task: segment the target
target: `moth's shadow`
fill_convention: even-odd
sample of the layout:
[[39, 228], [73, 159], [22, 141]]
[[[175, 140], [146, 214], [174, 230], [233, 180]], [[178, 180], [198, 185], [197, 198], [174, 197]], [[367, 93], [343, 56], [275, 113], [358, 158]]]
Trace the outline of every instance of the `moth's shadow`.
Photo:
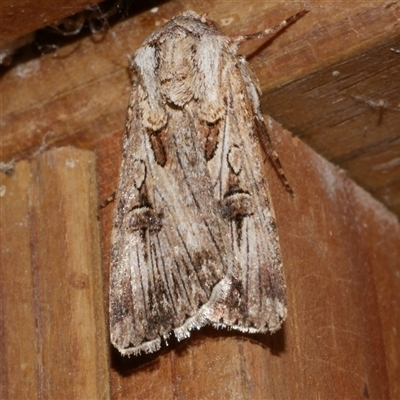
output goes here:
[[217, 330], [210, 326], [206, 326], [199, 331], [192, 331], [190, 338], [184, 340], [179, 343], [173, 335], [168, 341], [168, 347], [163, 340], [160, 351], [150, 354], [142, 354], [138, 356], [124, 357], [112, 346], [111, 353], [111, 364], [113, 369], [123, 376], [128, 376], [133, 373], [138, 369], [156, 369], [160, 362], [160, 358], [170, 352], [174, 352], [176, 357], [184, 357], [191, 347], [200, 347], [206, 345], [207, 340], [222, 341], [227, 338], [235, 338], [240, 343], [244, 343], [249, 342], [262, 347], [273, 355], [278, 356], [285, 351], [285, 329], [284, 327], [274, 334], [255, 334], [243, 333], [238, 331], [222, 329]]

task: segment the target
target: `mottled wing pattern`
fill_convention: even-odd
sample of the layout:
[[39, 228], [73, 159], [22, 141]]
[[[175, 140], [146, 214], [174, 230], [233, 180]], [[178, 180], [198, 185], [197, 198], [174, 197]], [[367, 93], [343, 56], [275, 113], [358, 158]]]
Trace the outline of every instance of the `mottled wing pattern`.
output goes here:
[[286, 316], [285, 294], [277, 232], [266, 179], [262, 173], [263, 158], [257, 136], [265, 128], [259, 109], [258, 90], [244, 60], [236, 55], [237, 44], [219, 32], [211, 22], [190, 11], [173, 19], [149, 37], [135, 55], [133, 65], [137, 78], [129, 106], [113, 233], [110, 303], [111, 342], [125, 355], [156, 351], [160, 346], [161, 338], [166, 339], [173, 331], [179, 340], [189, 336], [189, 331], [209, 323], [218, 326], [226, 326], [243, 331], [255, 332], [276, 331]]
[[214, 189], [214, 196], [221, 205], [223, 214], [229, 225], [230, 245], [236, 262], [230, 265], [225, 278], [230, 289], [229, 295], [224, 297], [225, 306], [219, 305], [209, 317], [210, 321], [216, 325], [225, 325], [238, 330], [254, 332], [277, 331], [286, 317], [286, 305], [285, 288], [277, 229], [266, 176], [263, 172], [263, 163], [267, 156], [261, 152], [260, 141], [263, 135], [268, 135], [260, 109], [257, 83], [246, 61], [232, 50], [234, 44], [222, 42], [219, 50], [223, 55], [220, 60], [218, 81], [214, 89], [225, 102], [225, 112], [218, 121], [212, 148], [208, 150], [208, 164]]
[[[135, 122], [140, 121], [139, 110], [134, 94], [132, 98], [133, 106], [124, 145], [124, 152], [117, 200], [117, 209], [113, 237], [110, 307], [112, 341], [123, 355], [142, 351], [153, 351], [159, 348], [161, 337], [167, 338], [173, 330], [180, 327], [192, 317], [198, 317], [191, 325], [199, 327], [207, 322], [201, 314], [201, 307], [209, 301], [213, 288], [222, 278], [230, 259], [226, 225], [219, 206], [213, 197], [209, 174], [205, 160], [198, 155], [199, 139], [185, 110], [179, 110], [169, 114], [168, 133], [162, 143], [167, 155], [164, 166], [159, 164], [149, 136], [154, 135]], [[185, 328], [181, 335], [188, 335]]]

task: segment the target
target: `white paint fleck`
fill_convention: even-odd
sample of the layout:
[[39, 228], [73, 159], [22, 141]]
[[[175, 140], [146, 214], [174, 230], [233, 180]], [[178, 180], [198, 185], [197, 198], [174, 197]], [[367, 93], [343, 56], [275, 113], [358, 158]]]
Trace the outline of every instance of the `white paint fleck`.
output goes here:
[[337, 77], [340, 75], [340, 71], [335, 70], [335, 71], [332, 72], [332, 76]]
[[220, 25], [226, 27], [224, 26], [229, 26], [234, 20], [234, 18], [232, 17], [228, 18], [224, 18], [220, 20]]
[[14, 70], [15, 75], [21, 78], [28, 78], [38, 72], [40, 68], [40, 63], [39, 59], [35, 59], [22, 64], [17, 65], [15, 69]]
[[0, 197], [4, 197], [6, 193], [6, 186], [2, 184], [0, 186]]
[[0, 162], [0, 172], [7, 174], [10, 174], [14, 172], [15, 164], [15, 160], [13, 159], [8, 162]]
[[159, 9], [158, 7], [155, 7], [151, 9], [150, 12], [153, 13], [157, 13]]

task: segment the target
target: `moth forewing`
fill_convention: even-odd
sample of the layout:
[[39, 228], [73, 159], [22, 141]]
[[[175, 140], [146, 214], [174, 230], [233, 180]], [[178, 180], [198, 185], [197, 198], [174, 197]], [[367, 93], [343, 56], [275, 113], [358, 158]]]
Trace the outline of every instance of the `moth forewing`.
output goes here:
[[286, 316], [286, 297], [277, 229], [266, 176], [262, 173], [264, 157], [258, 138], [260, 134], [268, 135], [259, 107], [258, 86], [244, 58], [237, 55], [235, 50], [244, 37], [230, 38], [222, 34], [211, 21], [192, 12], [186, 12], [172, 19], [148, 38], [134, 56], [132, 62], [136, 80], [128, 109], [124, 150], [117, 193], [112, 240], [110, 299], [110, 330], [112, 343], [124, 355], [156, 351], [172, 332], [180, 340], [190, 335], [190, 330], [209, 324], [255, 333], [278, 330]]

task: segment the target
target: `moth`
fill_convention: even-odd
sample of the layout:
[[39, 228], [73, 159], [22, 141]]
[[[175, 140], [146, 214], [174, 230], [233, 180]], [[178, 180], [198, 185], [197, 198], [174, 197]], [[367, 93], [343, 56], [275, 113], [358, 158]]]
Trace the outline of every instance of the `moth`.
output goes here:
[[244, 57], [237, 55], [238, 46], [243, 41], [273, 33], [303, 14], [299, 13], [272, 28], [257, 34], [232, 38], [223, 34], [211, 20], [190, 10], [173, 18], [150, 36], [136, 52], [131, 63], [135, 78], [128, 109], [112, 236], [110, 287], [110, 340], [123, 356], [159, 350], [163, 338], [166, 342], [173, 331], [178, 341], [190, 336], [190, 331], [208, 325], [253, 333], [278, 331], [287, 315], [285, 287], [277, 229], [266, 176], [262, 172], [266, 156], [270, 156], [286, 183], [279, 160], [274, 150], [260, 110], [258, 83]]

